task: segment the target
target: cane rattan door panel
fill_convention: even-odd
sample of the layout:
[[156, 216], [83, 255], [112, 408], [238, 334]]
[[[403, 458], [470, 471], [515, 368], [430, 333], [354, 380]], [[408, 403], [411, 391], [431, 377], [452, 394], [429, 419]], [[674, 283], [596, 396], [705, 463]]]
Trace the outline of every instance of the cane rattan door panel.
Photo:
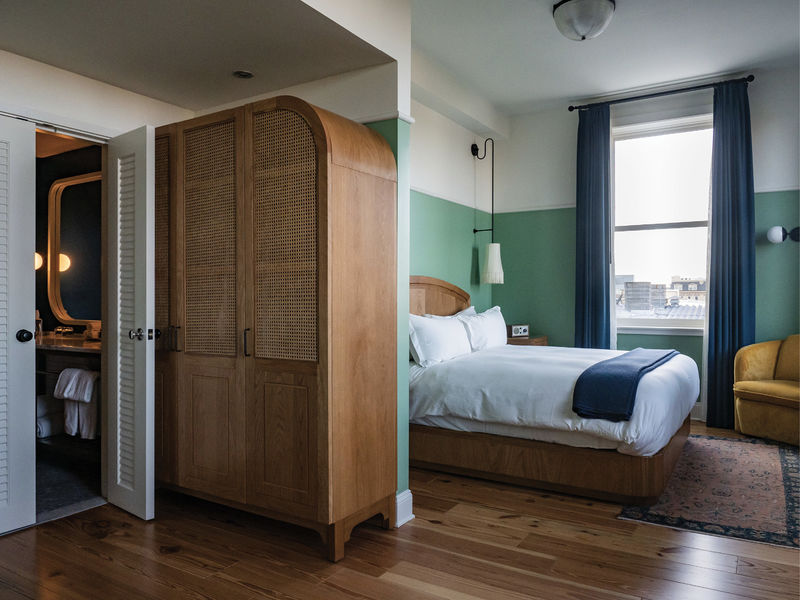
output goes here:
[[194, 128], [184, 132], [184, 219], [185, 301], [185, 351], [189, 353], [212, 355], [235, 356], [237, 349], [237, 204], [235, 123], [233, 119]]
[[156, 478], [160, 482], [175, 483], [176, 439], [175, 397], [174, 392], [175, 356], [171, 351], [174, 338], [170, 326], [175, 324], [175, 316], [171, 306], [173, 278], [171, 272], [170, 257], [174, 242], [170, 239], [173, 197], [171, 154], [174, 149], [174, 139], [169, 131], [162, 134], [157, 133], [155, 142], [155, 327], [161, 334], [155, 341], [155, 386], [154, 391], [155, 415], [155, 456]]
[[294, 111], [280, 110], [257, 112], [253, 115], [253, 139], [255, 311], [255, 357], [264, 358], [318, 361], [318, 279], [317, 256], [318, 251], [317, 154], [312, 131], [304, 119]]
[[[155, 139], [155, 326], [164, 333], [170, 324], [169, 305], [169, 283], [170, 279], [169, 256], [170, 192], [170, 175], [169, 152], [170, 140], [169, 136], [160, 136]], [[157, 341], [157, 348], [161, 345]]]

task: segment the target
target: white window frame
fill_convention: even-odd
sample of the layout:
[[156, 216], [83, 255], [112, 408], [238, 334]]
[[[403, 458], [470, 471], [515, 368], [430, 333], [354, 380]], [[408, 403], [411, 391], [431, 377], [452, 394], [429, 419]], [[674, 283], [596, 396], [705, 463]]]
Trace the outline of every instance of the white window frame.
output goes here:
[[[614, 258], [614, 234], [618, 231], [632, 231], [673, 229], [693, 227], [705, 227], [710, 229], [710, 220], [636, 225], [615, 226], [615, 194], [614, 190], [615, 156], [614, 149], [617, 141], [710, 129], [713, 127], [713, 115], [709, 113], [700, 115], [611, 127], [611, 171], [612, 175], [611, 210], [612, 217], [609, 234], [611, 241], [611, 281], [610, 289], [611, 299], [610, 306], [612, 330], [619, 334], [660, 335], [683, 335], [690, 336], [705, 335], [705, 319], [628, 319], [618, 320], [616, 314], [615, 279], [616, 270]], [[705, 276], [708, 283], [708, 260]]]

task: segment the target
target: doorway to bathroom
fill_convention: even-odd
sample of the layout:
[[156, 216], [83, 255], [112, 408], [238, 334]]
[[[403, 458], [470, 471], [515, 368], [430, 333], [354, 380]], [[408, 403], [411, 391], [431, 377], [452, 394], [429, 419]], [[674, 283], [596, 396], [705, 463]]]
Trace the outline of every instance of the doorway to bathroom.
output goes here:
[[[155, 132], [151, 125], [110, 137], [34, 120], [28, 115], [0, 113], [0, 330], [8, 334], [0, 336], [0, 535], [36, 524], [36, 459], [37, 383], [42, 391], [42, 416], [52, 414], [55, 401], [72, 395], [79, 412], [64, 410], [63, 426], [82, 440], [94, 419], [100, 452], [100, 495], [112, 504], [142, 519], [154, 519], [154, 407], [155, 403], [154, 364], [156, 331], [154, 321], [154, 260]], [[100, 144], [100, 178], [90, 174], [61, 178], [57, 190], [51, 182], [47, 204], [68, 203], [70, 184], [100, 182], [101, 196], [100, 259], [101, 321], [65, 303], [67, 283], [60, 266], [76, 262], [53, 240], [62, 233], [60, 225], [48, 231], [46, 256], [36, 245], [36, 131], [66, 133], [88, 146]], [[41, 310], [42, 328], [36, 327], [36, 266], [43, 267], [46, 260], [47, 304], [60, 324], [47, 336]], [[65, 365], [64, 359], [88, 354], [87, 365]], [[74, 368], [78, 376], [61, 380], [61, 373]], [[56, 358], [36, 361], [48, 351]], [[81, 212], [78, 220], [88, 221], [86, 212]], [[33, 342], [39, 328], [40, 345]], [[63, 456], [67, 450], [57, 449], [53, 452]]]
[[35, 310], [36, 314], [36, 524], [74, 514], [106, 503], [101, 490], [101, 421], [103, 412], [100, 374], [102, 370], [101, 336], [102, 252], [103, 146], [98, 143], [36, 129], [36, 235], [34, 263], [36, 270]]

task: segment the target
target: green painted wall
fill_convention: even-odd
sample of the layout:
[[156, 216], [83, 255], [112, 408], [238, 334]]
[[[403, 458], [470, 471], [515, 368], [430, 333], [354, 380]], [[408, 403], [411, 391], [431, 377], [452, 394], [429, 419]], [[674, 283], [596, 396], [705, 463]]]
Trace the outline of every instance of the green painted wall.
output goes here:
[[[495, 216], [497, 241], [501, 243], [506, 284], [493, 286], [492, 303], [500, 305], [507, 322], [528, 322], [537, 333], [547, 334], [552, 345], [572, 346], [574, 341], [575, 208], [499, 214]], [[800, 244], [790, 241], [775, 246], [766, 240], [766, 230], [773, 225], [782, 225], [788, 229], [800, 225], [800, 192], [796, 191], [759, 193], [755, 195], [756, 237], [756, 340], [778, 339], [800, 331]], [[625, 349], [642, 346], [675, 348], [700, 362], [702, 354], [702, 338], [698, 336], [655, 336], [619, 335], [618, 348]]]
[[412, 275], [423, 275], [443, 279], [460, 287], [470, 293], [472, 302], [478, 310], [484, 310], [492, 306], [492, 285], [480, 285], [479, 266], [483, 258], [484, 247], [490, 238], [490, 233], [473, 233], [473, 228], [485, 228], [490, 226], [490, 214], [479, 210], [412, 190], [410, 195], [411, 206], [410, 269]]
[[618, 334], [617, 339], [617, 350], [631, 350], [638, 347], [661, 349], [674, 349], [694, 360], [697, 365], [701, 380], [701, 389], [703, 389], [702, 359], [703, 355], [703, 336], [655, 335]]
[[495, 241], [500, 242], [505, 284], [492, 286], [492, 302], [500, 306], [507, 323], [529, 323], [532, 333], [548, 334], [550, 345], [572, 346], [574, 341], [575, 269], [575, 208], [495, 214]]
[[800, 191], [795, 191], [760, 193], [755, 196], [756, 241], [756, 341], [781, 339], [791, 334], [800, 332], [800, 244], [787, 239], [783, 244], [772, 244], [766, 238], [766, 232], [771, 226], [780, 225], [789, 230], [800, 225]]
[[410, 206], [409, 192], [410, 188], [409, 164], [410, 124], [397, 118], [365, 124], [388, 140], [397, 161], [398, 176], [397, 193], [397, 367], [397, 416], [398, 420], [397, 439], [397, 491], [402, 492], [409, 489], [409, 414], [408, 349], [409, 274]]

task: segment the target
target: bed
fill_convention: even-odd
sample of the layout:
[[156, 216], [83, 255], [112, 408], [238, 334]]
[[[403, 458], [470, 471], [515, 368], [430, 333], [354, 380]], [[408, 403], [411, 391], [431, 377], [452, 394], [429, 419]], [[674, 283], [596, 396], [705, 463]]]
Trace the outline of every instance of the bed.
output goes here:
[[[412, 466], [483, 478], [621, 503], [647, 505], [655, 503], [661, 494], [680, 455], [690, 429], [689, 412], [695, 398], [682, 398], [679, 416], [654, 417], [674, 423], [666, 426], [668, 432], [643, 441], [610, 442], [598, 431], [616, 424], [606, 422], [588, 425], [585, 431], [574, 431], [565, 438], [565, 432], [541, 430], [536, 433], [538, 440], [521, 437], [514, 427], [504, 429], [502, 424], [486, 428], [488, 433], [474, 430], [480, 422], [466, 414], [461, 417], [420, 413], [413, 382], [420, 375], [411, 366], [412, 392], [410, 438], [410, 461]], [[470, 306], [469, 294], [448, 282], [430, 277], [412, 276], [410, 284], [410, 313], [417, 315], [452, 315]], [[550, 360], [561, 360], [559, 353], [572, 352], [579, 358], [587, 350], [521, 346], [506, 346], [492, 351], [482, 350], [473, 356], [455, 359], [451, 364], [416, 370], [434, 372], [441, 380], [448, 369], [452, 371], [450, 378], [468, 376], [472, 361], [494, 361], [495, 368], [502, 368], [503, 361], [511, 363], [517, 358], [512, 353], [544, 352], [535, 357], [549, 355]], [[437, 406], [439, 394], [434, 384], [430, 405]], [[685, 395], [697, 392], [685, 387], [673, 393]], [[641, 381], [637, 404], [642, 403], [641, 394], [646, 375]]]

